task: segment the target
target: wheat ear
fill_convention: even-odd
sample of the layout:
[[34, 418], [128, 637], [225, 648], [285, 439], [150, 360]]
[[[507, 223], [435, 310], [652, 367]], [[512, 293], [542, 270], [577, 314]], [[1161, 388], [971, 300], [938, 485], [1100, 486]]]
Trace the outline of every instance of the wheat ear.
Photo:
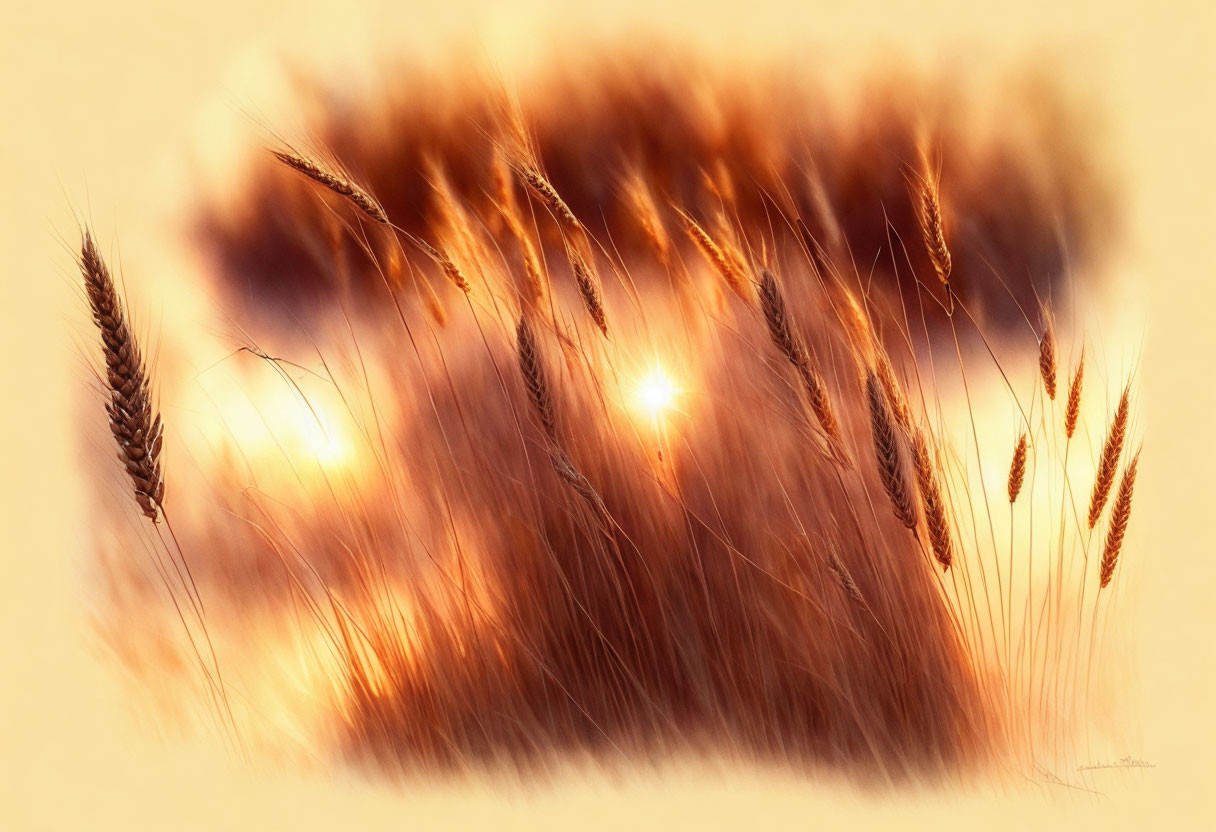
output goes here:
[[164, 482], [160, 461], [164, 427], [152, 401], [150, 381], [137, 343], [131, 331], [109, 270], [102, 259], [87, 228], [82, 239], [80, 266], [94, 322], [100, 331], [106, 367], [106, 381], [111, 396], [106, 408], [111, 430], [119, 449], [119, 457], [132, 481], [136, 499], [144, 514], [155, 523], [159, 517], [164, 495]]
[[522, 183], [545, 203], [558, 219], [572, 231], [581, 231], [582, 227], [578, 220], [549, 180], [533, 165], [524, 161], [514, 160], [510, 164], [511, 169]]
[[717, 270], [734, 293], [744, 300], [749, 300], [743, 285], [743, 277], [732, 260], [699, 223], [684, 211], [676, 208], [684, 223], [686, 232], [701, 253]]
[[1053, 329], [1049, 321], [1039, 342], [1039, 363], [1040, 373], [1049, 399], [1054, 400], [1057, 392], [1057, 371], [1055, 343]]
[[1016, 444], [1011, 462], [1007, 484], [1008, 497], [1011, 504], [1015, 503], [1022, 488], [1026, 470], [1027, 456], [1027, 435], [1023, 433]]
[[292, 152], [272, 151], [274, 156], [283, 164], [349, 201], [368, 217], [380, 224], [388, 224], [389, 220], [384, 209], [374, 197], [347, 177], [325, 168], [313, 160]]
[[460, 268], [447, 253], [443, 252], [424, 240], [408, 235], [417, 248], [440, 267], [446, 277], [459, 289], [465, 293], [469, 293], [471, 287]]
[[761, 268], [760, 293], [761, 304], [772, 341], [779, 350], [798, 371], [806, 391], [811, 408], [823, 430], [839, 448], [842, 442], [840, 429], [824, 380], [811, 365], [802, 341], [794, 332], [791, 326], [786, 304], [775, 276], [770, 270]]
[[603, 334], [608, 336], [608, 329], [599, 286], [599, 282], [593, 273], [586, 259], [571, 246], [568, 253], [573, 273], [580, 296], [589, 315]]
[[936, 467], [930, 454], [925, 438], [921, 432], [917, 431], [912, 441], [913, 464], [930, 543], [934, 556], [945, 570], [949, 568], [953, 558], [953, 544], [943, 498], [936, 474]]
[[1133, 493], [1137, 470], [1139, 455], [1138, 451], [1124, 471], [1116, 497], [1100, 565], [1100, 588], [1105, 588], [1111, 580], [1123, 543], [1131, 513]]
[[870, 609], [847, 567], [841, 561], [834, 552], [829, 554], [827, 560], [828, 566], [836, 577], [841, 587], [851, 600], [854, 603], [864, 610]]
[[1081, 358], [1075, 371], [1070, 385], [1065, 414], [1065, 433], [1068, 438], [1072, 438], [1077, 426], [1079, 415], [1083, 381], [1084, 367], [1084, 353], [1082, 352]]
[[517, 327], [517, 351], [519, 367], [534, 410], [547, 436], [553, 441], [557, 441], [556, 419], [549, 387], [533, 331], [526, 316], [520, 318]]
[[1125, 387], [1104, 445], [1095, 478], [1088, 515], [1088, 525], [1090, 529], [1094, 527], [1106, 503], [1113, 484], [1126, 432], [1129, 412], [1129, 387]]
[[920, 177], [919, 200], [919, 217], [924, 243], [939, 280], [946, 289], [949, 313], [953, 311], [953, 296], [950, 281], [952, 269], [952, 258], [946, 241], [943, 218], [937, 182], [927, 174]]
[[882, 484], [891, 502], [896, 517], [910, 530], [916, 530], [916, 516], [911, 494], [906, 479], [902, 452], [891, 413], [880, 381], [872, 370], [867, 376], [866, 389], [876, 459]]

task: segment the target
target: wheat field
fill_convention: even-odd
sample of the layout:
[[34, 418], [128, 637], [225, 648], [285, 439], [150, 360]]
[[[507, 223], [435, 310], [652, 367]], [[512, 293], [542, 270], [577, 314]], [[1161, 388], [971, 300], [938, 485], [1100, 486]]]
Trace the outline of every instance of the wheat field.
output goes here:
[[222, 155], [223, 187], [189, 170], [174, 238], [153, 239], [110, 218], [92, 193], [57, 230], [68, 347], [64, 414], [75, 443], [76, 554], [84, 647], [144, 735], [167, 734], [196, 758], [278, 777], [357, 777], [367, 805], [425, 788], [436, 819], [445, 795], [524, 788], [538, 804], [603, 777], [637, 796], [647, 777], [739, 780], [773, 806], [789, 804], [773, 790], [823, 783], [839, 794], [883, 794], [866, 810], [996, 788], [1098, 809], [1156, 775], [1160, 758], [1142, 752], [1145, 594], [1154, 591], [1153, 509], [1182, 486], [1154, 474], [1170, 449], [1143, 417], [1157, 364], [1145, 350], [1144, 322], [1126, 311], [1127, 230], [1142, 215], [1095, 113], [1069, 84], [1019, 63], [984, 81], [918, 71], [906, 57], [842, 81], [782, 56], [740, 54], [730, 60], [667, 35], [637, 49], [611, 42], [589, 51], [535, 46], [520, 70], [453, 60], [450, 46], [427, 68], [384, 60], [356, 94], [319, 74], [294, 76], [276, 117], [243, 112], [241, 151]]

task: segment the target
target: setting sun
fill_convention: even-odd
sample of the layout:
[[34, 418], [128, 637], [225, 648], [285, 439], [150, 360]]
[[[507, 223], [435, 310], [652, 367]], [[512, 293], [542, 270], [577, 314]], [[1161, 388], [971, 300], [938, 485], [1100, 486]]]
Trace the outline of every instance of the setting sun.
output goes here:
[[656, 366], [639, 384], [636, 393], [638, 405], [650, 415], [657, 418], [665, 411], [673, 407], [678, 391], [670, 378], [660, 366]]

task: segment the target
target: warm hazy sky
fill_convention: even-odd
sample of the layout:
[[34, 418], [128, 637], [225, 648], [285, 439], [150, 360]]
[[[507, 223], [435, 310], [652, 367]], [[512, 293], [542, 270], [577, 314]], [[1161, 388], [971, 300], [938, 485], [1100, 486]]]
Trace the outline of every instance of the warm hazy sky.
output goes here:
[[[570, 3], [481, 4], [460, 0], [433, 3], [300, 0], [49, 2], [8, 0], [0, 17], [0, 231], [4, 400], [0, 504], [0, 617], [0, 829], [426, 828], [443, 820], [518, 828], [755, 827], [762, 818], [782, 818], [791, 828], [898, 821], [903, 829], [966, 827], [979, 818], [998, 827], [1093, 820], [1110, 830], [1150, 818], [1193, 829], [1198, 812], [1213, 820], [1213, 590], [1213, 388], [1214, 224], [1212, 151], [1216, 146], [1211, 53], [1216, 17], [1204, 2], [923, 2], [903, 4], [792, 2], [672, 4], [628, 0], [575, 14]], [[814, 48], [826, 42], [840, 59], [893, 49], [920, 59], [954, 53], [976, 63], [1035, 56], [1040, 48], [1066, 54], [1106, 107], [1128, 204], [1129, 234], [1120, 268], [1140, 283], [1148, 305], [1131, 311], [1148, 323], [1139, 384], [1146, 443], [1132, 540], [1144, 562], [1142, 592], [1135, 599], [1141, 691], [1135, 753], [1157, 768], [1113, 778], [1103, 801], [1042, 792], [863, 799], [754, 775], [680, 773], [615, 786], [579, 779], [520, 796], [472, 786], [389, 793], [343, 778], [247, 770], [209, 749], [141, 733], [113, 682], [94, 662], [81, 605], [85, 585], [78, 568], [88, 537], [73, 460], [72, 409], [82, 367], [68, 322], [80, 319], [66, 240], [75, 239], [72, 207], [90, 214], [107, 236], [119, 229], [128, 267], [173, 194], [185, 150], [209, 150], [252, 108], [270, 108], [260, 70], [280, 55], [341, 61], [359, 43], [374, 51], [435, 48], [451, 42], [484, 43], [486, 54], [512, 53], [560, 32], [601, 33], [638, 19], [731, 49]]]

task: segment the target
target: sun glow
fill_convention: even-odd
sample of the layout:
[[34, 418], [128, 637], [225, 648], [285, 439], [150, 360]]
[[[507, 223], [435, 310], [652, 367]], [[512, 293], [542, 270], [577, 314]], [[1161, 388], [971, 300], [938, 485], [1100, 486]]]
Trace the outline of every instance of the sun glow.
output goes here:
[[679, 392], [670, 378], [661, 367], [657, 366], [640, 381], [636, 391], [636, 398], [639, 407], [656, 419], [674, 406], [676, 396]]

